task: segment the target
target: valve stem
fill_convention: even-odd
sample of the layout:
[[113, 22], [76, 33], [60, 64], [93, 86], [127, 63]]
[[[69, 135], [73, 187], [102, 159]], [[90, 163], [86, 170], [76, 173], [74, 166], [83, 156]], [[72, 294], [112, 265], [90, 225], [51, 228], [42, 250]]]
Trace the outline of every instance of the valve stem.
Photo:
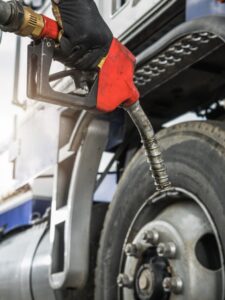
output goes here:
[[170, 188], [171, 186], [166, 169], [158, 143], [155, 136], [153, 128], [148, 118], [142, 108], [139, 101], [128, 107], [123, 107], [129, 114], [134, 123], [138, 130], [142, 140], [143, 145], [145, 149], [146, 154], [152, 175], [157, 191], [161, 191]]

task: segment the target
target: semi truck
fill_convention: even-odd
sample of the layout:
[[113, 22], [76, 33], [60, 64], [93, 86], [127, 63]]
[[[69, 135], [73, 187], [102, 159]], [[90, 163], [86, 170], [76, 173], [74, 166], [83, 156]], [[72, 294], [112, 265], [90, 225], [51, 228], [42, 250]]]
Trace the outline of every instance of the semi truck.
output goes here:
[[[218, 0], [98, 0], [96, 4], [116, 37], [136, 56], [136, 67], [134, 81], [140, 92], [140, 101], [146, 113], [154, 126], [172, 186], [163, 192], [155, 192], [154, 184], [136, 128], [123, 110], [119, 109], [111, 113], [97, 115], [84, 110], [74, 109], [28, 100], [22, 103], [19, 88], [26, 75], [25, 51], [27, 43], [17, 37], [15, 73], [11, 75], [14, 80], [14, 103], [26, 109], [21, 122], [17, 122], [8, 147], [10, 161], [13, 165], [13, 187], [1, 196], [0, 213], [0, 300], [88, 300], [225, 300], [224, 260], [225, 248], [225, 101], [225, 62], [224, 58], [225, 44], [225, 1]], [[53, 88], [62, 92], [71, 91], [78, 94], [85, 94], [88, 89], [87, 77], [80, 74], [75, 83], [68, 78], [50, 77]], [[188, 112], [193, 112], [203, 120], [189, 121], [169, 126], [164, 125]], [[32, 1], [27, 4], [41, 12], [48, 12], [51, 4], [47, 2]], [[57, 70], [63, 66], [54, 66]]]

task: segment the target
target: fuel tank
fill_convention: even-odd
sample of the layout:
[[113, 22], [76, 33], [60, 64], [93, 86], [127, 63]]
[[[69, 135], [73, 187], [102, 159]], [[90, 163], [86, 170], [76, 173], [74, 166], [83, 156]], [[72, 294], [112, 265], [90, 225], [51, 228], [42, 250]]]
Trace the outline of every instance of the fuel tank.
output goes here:
[[48, 279], [48, 270], [50, 262], [50, 251], [49, 232], [47, 223], [44, 223], [28, 228], [20, 232], [21, 233], [16, 232], [9, 234], [0, 241], [0, 300], [41, 300], [45, 299], [52, 300], [59, 299], [57, 295], [51, 290]]

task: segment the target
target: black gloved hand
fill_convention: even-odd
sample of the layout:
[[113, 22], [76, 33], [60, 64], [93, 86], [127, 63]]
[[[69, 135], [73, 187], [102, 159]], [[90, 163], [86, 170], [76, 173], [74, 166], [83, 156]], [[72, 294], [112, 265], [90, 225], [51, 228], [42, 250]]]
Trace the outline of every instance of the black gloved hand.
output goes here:
[[[55, 59], [70, 67], [74, 67], [80, 70], [91, 70], [96, 69], [98, 65], [108, 52], [113, 38], [113, 35], [101, 16], [93, 0], [62, 0], [57, 4], [53, 2], [53, 12], [60, 26], [63, 30], [63, 34], [60, 40], [60, 46], [56, 52]], [[58, 2], [58, 0], [53, 1]]]

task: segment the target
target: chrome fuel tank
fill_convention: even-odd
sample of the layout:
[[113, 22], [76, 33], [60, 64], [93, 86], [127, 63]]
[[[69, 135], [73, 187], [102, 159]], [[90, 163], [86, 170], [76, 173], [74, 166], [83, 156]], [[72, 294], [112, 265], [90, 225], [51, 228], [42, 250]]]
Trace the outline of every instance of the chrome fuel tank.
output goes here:
[[0, 300], [42, 300], [44, 299], [53, 300], [57, 299], [49, 285], [48, 276], [48, 270], [50, 262], [50, 254], [49, 235], [47, 225], [48, 224], [44, 223], [43, 224], [30, 228], [19, 233], [11, 234], [0, 242]]

